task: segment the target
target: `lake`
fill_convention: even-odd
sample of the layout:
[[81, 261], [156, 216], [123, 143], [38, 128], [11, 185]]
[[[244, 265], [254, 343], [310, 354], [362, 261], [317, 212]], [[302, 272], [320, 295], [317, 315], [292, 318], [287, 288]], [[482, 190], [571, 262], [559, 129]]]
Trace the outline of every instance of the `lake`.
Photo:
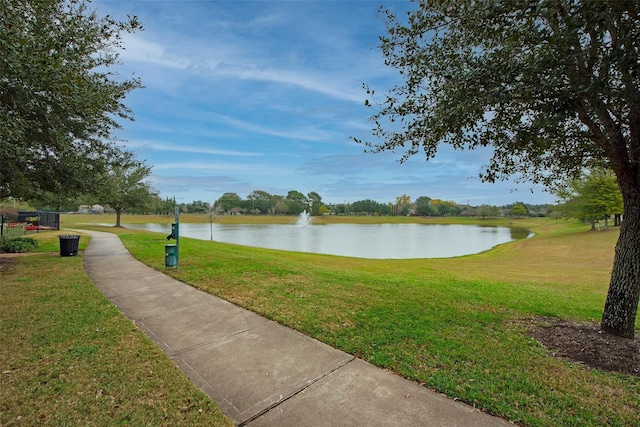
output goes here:
[[[501, 244], [530, 236], [528, 230], [520, 228], [467, 225], [397, 224], [355, 224], [301, 225], [247, 224], [235, 225], [202, 223], [198, 224], [185, 223], [180, 225], [180, 236], [263, 248], [364, 258], [383, 259], [444, 258], [480, 253]], [[128, 228], [137, 229], [170, 234], [170, 224], [148, 223], [150, 224], [122, 224]]]

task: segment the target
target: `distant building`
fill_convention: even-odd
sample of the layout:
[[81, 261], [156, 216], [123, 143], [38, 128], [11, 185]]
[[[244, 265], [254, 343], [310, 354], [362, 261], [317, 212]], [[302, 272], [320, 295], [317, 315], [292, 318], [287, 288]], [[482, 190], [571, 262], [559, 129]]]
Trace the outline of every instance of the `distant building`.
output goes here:
[[93, 214], [103, 214], [105, 210], [104, 209], [104, 208], [100, 205], [97, 204], [92, 206], [90, 212]]
[[92, 206], [87, 205], [83, 205], [79, 206], [78, 213], [81, 214], [103, 214], [105, 211], [104, 207], [100, 205], [96, 204]]

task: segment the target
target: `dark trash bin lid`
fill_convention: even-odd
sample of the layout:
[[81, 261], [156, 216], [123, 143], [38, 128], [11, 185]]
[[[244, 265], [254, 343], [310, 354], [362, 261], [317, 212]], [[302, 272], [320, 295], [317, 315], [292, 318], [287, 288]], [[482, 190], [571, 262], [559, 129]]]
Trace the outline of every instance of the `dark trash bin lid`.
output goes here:
[[80, 237], [80, 235], [59, 235], [59, 237], [62, 241], [62, 239], [67, 240], [72, 240], [79, 239]]

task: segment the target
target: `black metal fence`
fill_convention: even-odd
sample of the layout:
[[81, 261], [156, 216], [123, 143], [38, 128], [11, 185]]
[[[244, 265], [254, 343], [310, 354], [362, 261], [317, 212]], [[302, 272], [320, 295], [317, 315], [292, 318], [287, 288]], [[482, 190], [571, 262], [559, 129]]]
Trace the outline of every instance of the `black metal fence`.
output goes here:
[[0, 237], [17, 237], [32, 233], [37, 233], [43, 230], [60, 230], [60, 222], [59, 213], [51, 212], [18, 212], [17, 218], [4, 215], [0, 215]]

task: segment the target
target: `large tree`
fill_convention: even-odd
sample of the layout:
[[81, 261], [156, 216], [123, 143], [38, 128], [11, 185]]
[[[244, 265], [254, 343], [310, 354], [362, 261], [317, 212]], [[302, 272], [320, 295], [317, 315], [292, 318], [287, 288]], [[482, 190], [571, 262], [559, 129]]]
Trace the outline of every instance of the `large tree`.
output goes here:
[[275, 207], [278, 202], [278, 196], [271, 195], [271, 194], [265, 191], [259, 190], [255, 190], [247, 196], [248, 208], [249, 212], [258, 212], [262, 214], [267, 214], [273, 211]]
[[240, 211], [242, 200], [237, 193], [226, 192], [213, 204], [217, 207], [223, 212], [232, 213], [236, 213]]
[[431, 204], [431, 198], [425, 196], [421, 196], [416, 199], [415, 204], [416, 206], [415, 211], [416, 215], [424, 216], [428, 216], [432, 214], [433, 210]]
[[525, 216], [529, 213], [527, 208], [523, 202], [516, 202], [516, 203], [512, 205], [509, 211], [510, 216], [520, 217]]
[[309, 209], [309, 199], [302, 193], [296, 190], [290, 190], [285, 198], [287, 209], [287, 214], [297, 215]]
[[309, 203], [311, 212], [309, 213], [314, 216], [320, 215], [320, 210], [323, 205], [321, 196], [316, 192], [312, 191], [307, 194], [307, 199]]
[[608, 228], [608, 220], [611, 215], [620, 215], [623, 211], [623, 201], [615, 177], [610, 171], [601, 169], [593, 169], [583, 176], [571, 180], [557, 190], [558, 197], [564, 202], [559, 208], [568, 216], [590, 222], [592, 230], [596, 230], [595, 221], [605, 219], [605, 228]]
[[124, 155], [112, 138], [112, 130], [119, 127], [118, 119], [131, 118], [131, 112], [123, 103], [124, 95], [141, 84], [136, 78], [124, 79], [114, 73], [113, 68], [117, 63], [122, 33], [142, 28], [134, 17], [122, 23], [109, 17], [101, 17], [88, 9], [86, 2], [79, 0], [3, 0], [0, 4], [0, 196], [28, 197], [40, 191], [60, 192], [76, 194], [94, 190], [96, 182], [91, 180], [109, 168], [111, 162]]
[[151, 167], [142, 162], [135, 161], [132, 155], [128, 162], [112, 167], [102, 178], [102, 188], [98, 201], [103, 204], [107, 205], [114, 209], [116, 213], [116, 227], [121, 227], [121, 214], [125, 209], [151, 207], [154, 197], [153, 191], [147, 180], [151, 172]]
[[434, 0], [416, 2], [416, 8], [401, 19], [386, 10], [387, 34], [380, 38], [386, 65], [399, 69], [402, 82], [389, 90], [382, 100], [368, 99], [366, 104], [380, 108], [372, 116], [375, 134], [381, 141], [367, 142], [370, 151], [404, 150], [403, 160], [422, 151], [427, 159], [434, 156], [440, 143], [461, 149], [492, 147], [494, 153], [480, 177], [489, 182], [513, 176], [549, 185], [558, 177], [575, 176], [586, 167], [598, 165], [614, 170], [624, 203], [624, 220], [616, 250], [610, 285], [601, 325], [604, 331], [624, 337], [634, 337], [640, 283], [640, 2], [624, 0], [512, 0], [480, 1]]

